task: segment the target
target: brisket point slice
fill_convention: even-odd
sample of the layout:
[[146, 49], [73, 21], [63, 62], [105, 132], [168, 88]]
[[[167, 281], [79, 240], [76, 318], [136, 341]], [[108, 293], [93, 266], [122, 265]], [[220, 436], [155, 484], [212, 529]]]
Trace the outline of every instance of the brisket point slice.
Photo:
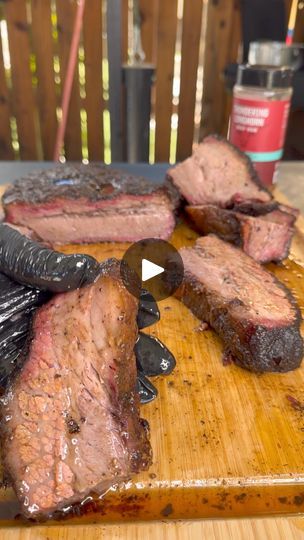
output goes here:
[[168, 170], [167, 176], [178, 189], [183, 197], [191, 204], [215, 204], [224, 208], [239, 204], [269, 203], [273, 200], [271, 194], [262, 186], [249, 158], [226, 140], [216, 135], [209, 135], [194, 150], [192, 156], [174, 167]]
[[3, 399], [2, 409], [3, 421], [2, 434], [4, 465], [11, 478], [24, 515], [31, 517], [49, 516], [55, 511], [82, 500], [91, 492], [103, 493], [112, 485], [126, 480], [134, 473], [148, 468], [151, 462], [151, 449], [147, 437], [146, 426], [139, 416], [139, 399], [136, 390], [136, 366], [134, 348], [137, 336], [137, 326], [136, 322], [138, 302], [122, 285], [119, 274], [119, 261], [111, 260], [103, 265], [101, 275], [94, 284], [75, 291], [57, 295], [37, 312], [34, 318], [31, 341], [27, 358], [22, 370]]
[[199, 232], [203, 234], [213, 233], [217, 235], [222, 239], [241, 247], [246, 253], [257, 261], [262, 263], [266, 263], [272, 261], [277, 262], [281, 261], [287, 257], [294, 232], [293, 224], [295, 220], [294, 216], [285, 210], [277, 209], [267, 214], [254, 217], [231, 210], [222, 209], [214, 205], [199, 205], [197, 206], [187, 206], [186, 211], [191, 218]]
[[226, 347], [233, 355], [237, 364], [252, 371], [260, 372], [267, 371], [285, 372], [296, 368], [300, 365], [303, 354], [303, 344], [300, 332], [301, 315], [298, 307], [290, 291], [271, 274], [239, 249], [211, 235], [198, 239], [194, 247], [181, 249], [180, 254], [183, 260], [185, 273], [183, 283], [176, 293], [177, 297], [200, 319], [208, 323], [222, 338]]
[[168, 185], [162, 186], [153, 184], [144, 178], [135, 176], [100, 165], [92, 164], [88, 165], [66, 165], [43, 171], [36, 171], [29, 175], [16, 181], [4, 194], [3, 201], [6, 222], [28, 227], [42, 240], [54, 244], [108, 241], [135, 241], [152, 236], [158, 238], [166, 239], [170, 237], [175, 225], [174, 211], [179, 201], [173, 189]]

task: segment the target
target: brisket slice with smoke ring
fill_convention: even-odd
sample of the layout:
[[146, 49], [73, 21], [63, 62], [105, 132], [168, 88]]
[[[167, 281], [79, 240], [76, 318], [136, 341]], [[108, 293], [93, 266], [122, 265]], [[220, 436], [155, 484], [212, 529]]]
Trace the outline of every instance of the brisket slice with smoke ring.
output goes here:
[[184, 282], [175, 294], [199, 319], [208, 323], [221, 337], [227, 349], [233, 356], [237, 364], [252, 371], [260, 372], [267, 371], [285, 372], [296, 368], [300, 365], [303, 354], [303, 343], [300, 332], [301, 315], [298, 307], [290, 291], [269, 272], [239, 249], [221, 240], [215, 236], [210, 235], [198, 239], [194, 247], [182, 248], [179, 252], [184, 262]]
[[103, 265], [100, 277], [91, 285], [75, 291], [57, 295], [35, 313], [33, 324], [32, 336], [24, 366], [2, 400], [2, 437], [4, 465], [12, 481], [24, 515], [35, 518], [51, 515], [55, 511], [82, 500], [91, 492], [103, 493], [111, 486], [126, 480], [135, 473], [148, 468], [151, 462], [151, 450], [147, 435], [146, 423], [139, 418], [139, 399], [136, 390], [136, 364], [134, 350], [138, 330], [136, 322], [138, 302], [124, 287], [120, 278], [118, 261], [110, 260]]
[[76, 243], [106, 241], [136, 241], [149, 237], [169, 239], [175, 225], [174, 211], [178, 203], [178, 197], [170, 185], [162, 186], [152, 184], [144, 178], [131, 175], [122, 171], [118, 171], [96, 164], [84, 165], [64, 166], [42, 171], [36, 171], [29, 175], [16, 181], [4, 194], [3, 201], [6, 222], [28, 227], [42, 240], [54, 244]]
[[193, 205], [202, 204], [214, 204], [224, 208], [244, 204], [254, 206], [254, 204], [267, 203], [272, 203], [272, 196], [261, 184], [249, 158], [224, 139], [215, 135], [209, 135], [194, 150], [192, 156], [167, 171], [167, 176], [187, 202]]
[[245, 253], [253, 258], [258, 262], [265, 263], [272, 261], [277, 262], [281, 261], [287, 257], [294, 232], [294, 228], [295, 216], [285, 210], [277, 209], [267, 214], [258, 216], [251, 216], [230, 210], [226, 210], [214, 205], [200, 205], [196, 206], [188, 206], [184, 209], [193, 221], [198, 232], [205, 234], [214, 233], [222, 239], [241, 247]]

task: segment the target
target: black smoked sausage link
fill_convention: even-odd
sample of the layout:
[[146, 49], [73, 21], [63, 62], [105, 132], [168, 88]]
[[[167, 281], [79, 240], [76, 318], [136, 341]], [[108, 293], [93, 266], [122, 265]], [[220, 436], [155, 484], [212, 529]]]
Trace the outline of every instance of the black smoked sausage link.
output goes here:
[[75, 289], [93, 282], [100, 273], [100, 265], [95, 259], [87, 255], [78, 254], [66, 255], [41, 246], [21, 234], [16, 230], [4, 224], [0, 224], [0, 271], [19, 283], [40, 289], [52, 291], [57, 293]]

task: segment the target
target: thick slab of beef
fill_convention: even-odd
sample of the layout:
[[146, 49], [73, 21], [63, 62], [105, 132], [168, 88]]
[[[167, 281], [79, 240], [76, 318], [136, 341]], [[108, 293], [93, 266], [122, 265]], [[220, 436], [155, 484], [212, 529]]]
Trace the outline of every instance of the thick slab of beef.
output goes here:
[[263, 263], [273, 261], [277, 262], [285, 259], [288, 255], [291, 241], [294, 233], [294, 229], [293, 225], [296, 218], [292, 213], [279, 208], [267, 214], [254, 217], [231, 210], [226, 210], [214, 205], [186, 206], [186, 211], [191, 218], [199, 232], [205, 234], [213, 233], [217, 235], [222, 239], [241, 247], [249, 255], [257, 261]]
[[122, 171], [116, 171], [104, 166], [92, 164], [91, 165], [64, 166], [44, 171], [35, 172], [17, 181], [4, 193], [3, 200], [6, 221], [28, 227], [41, 239], [52, 244], [76, 243], [106, 241], [135, 241], [149, 237], [168, 239], [175, 227], [174, 209], [177, 202], [169, 188], [153, 185], [143, 178], [130, 175]]
[[167, 176], [189, 204], [213, 204], [224, 208], [243, 203], [250, 204], [270, 203], [272, 199], [271, 195], [260, 183], [256, 173], [249, 158], [225, 140], [217, 136], [213, 135], [205, 138], [194, 150], [192, 156], [174, 167], [168, 170]]
[[267, 371], [285, 372], [296, 368], [300, 365], [303, 354], [303, 344], [300, 332], [301, 315], [298, 307], [289, 290], [269, 272], [239, 249], [221, 240], [215, 236], [210, 235], [198, 239], [194, 247], [181, 249], [180, 254], [183, 260], [185, 272], [183, 285], [178, 289], [176, 296], [200, 319], [208, 323], [222, 338], [226, 348], [233, 356], [237, 364], [252, 371], [260, 372]]
[[3, 400], [2, 411], [3, 419], [2, 436], [4, 465], [11, 478], [24, 514], [29, 517], [49, 515], [56, 510], [82, 500], [91, 492], [103, 493], [112, 485], [127, 479], [134, 473], [147, 468], [151, 461], [151, 450], [147, 435], [146, 423], [139, 417], [139, 401], [136, 389], [136, 366], [134, 348], [137, 336], [137, 326], [136, 321], [138, 302], [125, 288], [119, 279], [119, 261], [112, 260], [106, 263], [100, 276], [94, 284], [72, 292], [57, 295], [37, 312], [34, 318], [31, 341], [25, 365]]

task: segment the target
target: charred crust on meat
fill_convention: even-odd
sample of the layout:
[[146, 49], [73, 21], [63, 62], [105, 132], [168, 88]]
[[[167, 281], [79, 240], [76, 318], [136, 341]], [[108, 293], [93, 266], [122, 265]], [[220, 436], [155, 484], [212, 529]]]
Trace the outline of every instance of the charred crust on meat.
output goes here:
[[[300, 324], [302, 319], [300, 309], [290, 290], [273, 275], [268, 273], [274, 286], [282, 290], [290, 308], [282, 322], [274, 319], [272, 324], [264, 325], [259, 318], [255, 322], [253, 314], [247, 316], [242, 313], [239, 318], [235, 318], [229, 299], [221, 299], [220, 292], [211, 292], [196, 276], [186, 269], [182, 286], [176, 291], [176, 296], [184, 302], [199, 319], [208, 321], [210, 325], [220, 336], [233, 355], [235, 363], [251, 371], [260, 372], [268, 371], [285, 372], [299, 367], [303, 356], [303, 342], [300, 332]], [[232, 257], [237, 257], [238, 249], [229, 245], [229, 252]], [[210, 250], [214, 237], [210, 236], [203, 239], [208, 239]], [[222, 243], [228, 251], [228, 244], [216, 239], [217, 244]], [[251, 266], [259, 264], [248, 258]], [[269, 273], [257, 266], [261, 272]], [[243, 259], [248, 257], [242, 253]], [[237, 292], [236, 290], [236, 299], [238, 304]]]
[[[227, 343], [233, 344], [233, 348], [230, 344], [230, 351], [236, 364], [251, 371], [260, 372], [269, 371], [286, 372], [299, 367], [303, 356], [303, 343], [300, 334], [301, 313], [291, 292], [281, 283], [274, 276], [274, 280], [280, 288], [281, 287], [292, 304], [294, 309], [294, 321], [288, 326], [281, 328], [274, 328], [270, 330], [261, 325], [257, 325], [254, 329], [254, 333], [243, 342], [237, 338], [234, 330], [231, 326], [229, 314], [226, 309], [218, 310], [213, 310], [211, 324], [225, 341]], [[199, 319], [206, 310], [212, 309], [207, 306], [208, 302], [203, 292], [198, 290], [197, 282], [187, 275], [183, 284], [176, 294], [191, 310]], [[275, 357], [269, 363], [268, 353], [269, 349], [276, 343], [280, 343], [283, 341], [285, 345], [283, 349], [279, 350]], [[243, 330], [250, 334], [250, 327]], [[195, 307], [200, 304], [198, 309]]]
[[279, 208], [266, 214], [254, 215], [248, 215], [231, 209], [223, 209], [214, 204], [204, 204], [195, 206], [191, 205], [187, 206], [185, 210], [193, 223], [197, 231], [204, 235], [209, 234], [215, 234], [221, 239], [243, 248], [246, 253], [259, 262], [264, 264], [268, 262], [279, 262], [285, 259], [288, 255], [294, 231], [293, 225], [295, 217]]
[[78, 423], [69, 415], [68, 414], [65, 418], [65, 422], [68, 429], [68, 431], [70, 434], [79, 433], [80, 431], [80, 427]]
[[227, 210], [233, 210], [240, 213], [254, 217], [265, 215], [275, 210], [279, 207], [279, 203], [274, 200], [268, 203], [262, 203], [250, 201], [245, 201], [241, 203], [235, 203], [227, 206]]
[[156, 192], [164, 193], [171, 199], [171, 195], [177, 205], [177, 195], [173, 189], [169, 186], [165, 187], [151, 183], [146, 178], [134, 176], [124, 171], [117, 170], [103, 165], [94, 164], [86, 165], [81, 164], [79, 165], [67, 165], [51, 169], [35, 171], [15, 181], [12, 187], [8, 188], [4, 194], [2, 200], [4, 205], [20, 202], [25, 202], [33, 204], [38, 204], [54, 198], [54, 189], [56, 192], [56, 197], [60, 198], [77, 199], [82, 196], [92, 201], [96, 201], [101, 199], [112, 199], [116, 197], [120, 194], [136, 195], [149, 195]]

